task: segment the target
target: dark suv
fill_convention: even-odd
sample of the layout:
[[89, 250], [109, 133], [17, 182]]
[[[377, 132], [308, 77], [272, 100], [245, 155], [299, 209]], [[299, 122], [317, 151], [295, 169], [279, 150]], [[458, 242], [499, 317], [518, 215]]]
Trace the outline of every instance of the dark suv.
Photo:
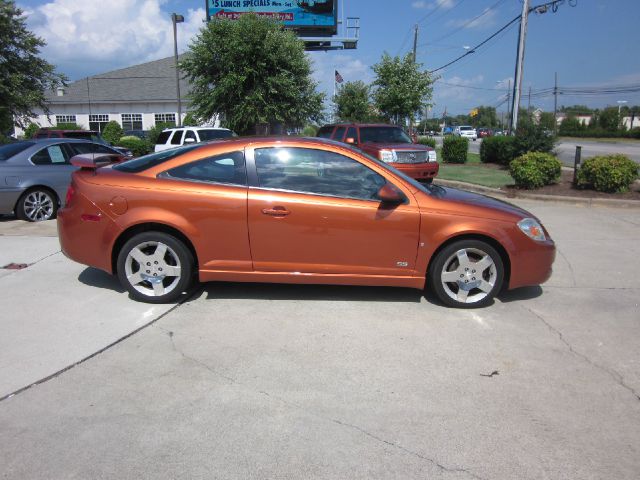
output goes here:
[[382, 124], [336, 124], [324, 126], [317, 133], [318, 137], [331, 139], [352, 145], [366, 153], [396, 168], [414, 179], [430, 183], [437, 174], [439, 170], [435, 149], [416, 143], [398, 126]]

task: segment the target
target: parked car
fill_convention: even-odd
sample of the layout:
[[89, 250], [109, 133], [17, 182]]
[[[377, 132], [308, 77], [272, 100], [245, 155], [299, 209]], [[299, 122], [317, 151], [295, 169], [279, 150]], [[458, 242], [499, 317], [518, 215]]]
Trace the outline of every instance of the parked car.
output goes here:
[[123, 136], [134, 136], [139, 138], [143, 140], [147, 140], [149, 132], [148, 130], [125, 130]]
[[455, 130], [455, 135], [462, 137], [471, 139], [474, 141], [476, 141], [478, 137], [477, 133], [475, 128], [471, 126], [458, 126]]
[[225, 128], [203, 127], [177, 127], [175, 128], [168, 128], [162, 131], [158, 137], [154, 148], [155, 152], [158, 152], [191, 143], [198, 143], [211, 140], [231, 138], [236, 134], [232, 131]]
[[0, 214], [8, 214], [15, 213], [19, 219], [34, 222], [55, 218], [58, 208], [64, 204], [65, 194], [70, 181], [72, 171], [76, 169], [69, 160], [76, 155], [95, 153], [113, 156], [113, 161], [120, 161], [126, 158], [118, 151], [99, 143], [82, 140], [57, 138], [51, 139], [23, 141], [0, 146], [0, 177], [3, 181], [0, 185]]
[[321, 138], [327, 138], [352, 145], [380, 160], [389, 164], [415, 179], [427, 182], [431, 182], [440, 169], [437, 161], [436, 152], [433, 148], [424, 145], [418, 144], [398, 126], [382, 124], [337, 124], [322, 126], [316, 135]]
[[477, 135], [479, 138], [483, 138], [493, 136], [493, 132], [490, 128], [482, 127], [478, 129], [477, 130]]
[[134, 299], [154, 303], [174, 302], [191, 287], [193, 280], [391, 286], [423, 289], [427, 283], [443, 303], [457, 308], [487, 305], [500, 290], [540, 284], [549, 278], [556, 248], [547, 231], [531, 213], [507, 203], [473, 193], [419, 183], [402, 172], [346, 144], [315, 138], [274, 137], [270, 138], [245, 138], [185, 146], [137, 158], [111, 167], [97, 168], [92, 162], [74, 160], [81, 169], [73, 173], [66, 206], [59, 211], [58, 230], [63, 253], [75, 261], [115, 274]]
[[68, 138], [88, 140], [105, 145], [114, 149], [126, 157], [132, 157], [133, 155], [132, 151], [125, 147], [119, 146], [115, 146], [105, 140], [98, 131], [90, 130], [74, 130], [54, 129], [44, 128], [37, 131], [33, 138], [37, 140], [55, 138]]

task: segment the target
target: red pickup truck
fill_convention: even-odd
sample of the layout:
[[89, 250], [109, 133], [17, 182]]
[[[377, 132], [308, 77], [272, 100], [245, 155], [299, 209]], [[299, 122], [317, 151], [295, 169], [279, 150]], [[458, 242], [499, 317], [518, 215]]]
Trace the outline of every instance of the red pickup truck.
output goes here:
[[334, 124], [321, 127], [316, 136], [330, 139], [349, 144], [380, 160], [385, 162], [409, 176], [420, 181], [430, 183], [439, 171], [439, 165], [436, 158], [436, 153], [433, 148], [413, 142], [401, 127], [387, 124]]

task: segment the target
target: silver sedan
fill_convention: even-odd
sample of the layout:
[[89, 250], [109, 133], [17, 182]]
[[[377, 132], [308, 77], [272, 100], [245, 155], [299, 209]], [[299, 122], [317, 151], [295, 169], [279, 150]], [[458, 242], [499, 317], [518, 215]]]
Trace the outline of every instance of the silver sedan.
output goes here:
[[84, 140], [56, 138], [52, 139], [23, 141], [0, 146], [0, 214], [14, 214], [20, 219], [34, 222], [55, 218], [58, 208], [63, 206], [66, 191], [70, 182], [71, 174], [76, 168], [70, 164], [70, 159], [76, 155], [90, 153], [102, 153], [122, 156], [116, 151], [104, 145]]

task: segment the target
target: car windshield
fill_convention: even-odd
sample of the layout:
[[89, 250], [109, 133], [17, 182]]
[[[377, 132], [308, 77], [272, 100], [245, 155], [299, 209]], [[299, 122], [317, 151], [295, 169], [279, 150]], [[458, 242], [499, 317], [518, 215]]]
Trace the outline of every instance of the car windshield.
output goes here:
[[126, 161], [113, 167], [113, 169], [130, 173], [137, 173], [170, 160], [178, 156], [200, 147], [203, 145], [188, 145], [186, 146], [180, 147], [162, 151]]
[[360, 127], [360, 139], [362, 143], [366, 142], [379, 143], [412, 143], [411, 138], [400, 128], [379, 126], [381, 127]]
[[460, 131], [469, 131], [473, 130], [473, 127], [467, 126], [462, 126], [461, 128], [460, 126]]
[[6, 160], [23, 151], [35, 144], [34, 142], [17, 142], [19, 143], [8, 144], [0, 146], [0, 161]]
[[206, 129], [208, 130], [198, 130], [199, 138], [200, 136], [201, 141], [213, 140], [214, 139], [230, 138], [233, 136], [233, 132], [229, 130]]

